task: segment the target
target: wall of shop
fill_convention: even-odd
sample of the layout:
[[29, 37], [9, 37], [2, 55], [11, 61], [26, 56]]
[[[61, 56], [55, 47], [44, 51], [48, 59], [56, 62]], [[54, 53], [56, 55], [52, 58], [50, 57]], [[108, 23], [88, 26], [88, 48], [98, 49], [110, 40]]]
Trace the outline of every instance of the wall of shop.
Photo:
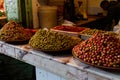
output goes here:
[[93, 1], [89, 0], [88, 1], [88, 14], [91, 15], [97, 15], [98, 13], [102, 13], [103, 11], [101, 7], [100, 8], [100, 4], [102, 0], [91, 0]]

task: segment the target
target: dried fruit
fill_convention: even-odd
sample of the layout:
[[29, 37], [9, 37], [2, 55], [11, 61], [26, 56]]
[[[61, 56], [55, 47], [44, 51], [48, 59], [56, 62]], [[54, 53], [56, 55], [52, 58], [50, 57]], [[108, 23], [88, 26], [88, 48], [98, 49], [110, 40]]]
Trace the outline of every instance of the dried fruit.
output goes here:
[[75, 56], [84, 61], [91, 64], [96, 65], [108, 67], [119, 67], [120, 69], [120, 56], [119, 58], [120, 54], [120, 40], [115, 33], [107, 32], [103, 33], [98, 33], [93, 36], [87, 40], [84, 41], [78, 45], [73, 48], [73, 50], [72, 50]]
[[25, 30], [21, 25], [16, 22], [12, 21], [10, 21], [7, 23], [1, 28], [0, 33], [0, 40], [7, 41], [25, 41], [30, 39], [32, 35], [33, 34], [28, 33], [28, 31], [25, 31]]

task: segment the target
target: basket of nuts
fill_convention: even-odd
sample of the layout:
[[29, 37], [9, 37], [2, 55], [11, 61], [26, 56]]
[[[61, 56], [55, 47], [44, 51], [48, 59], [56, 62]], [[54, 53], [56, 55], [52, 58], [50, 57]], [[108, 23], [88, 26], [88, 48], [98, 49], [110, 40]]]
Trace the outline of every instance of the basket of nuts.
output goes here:
[[116, 37], [118, 36], [117, 35], [113, 33], [107, 32], [105, 33], [98, 33], [100, 34], [96, 33], [95, 35], [79, 44], [75, 46], [72, 50], [73, 56], [83, 62], [90, 65], [101, 68], [108, 69], [112, 69], [116, 70], [114, 69], [120, 70], [120, 39]]

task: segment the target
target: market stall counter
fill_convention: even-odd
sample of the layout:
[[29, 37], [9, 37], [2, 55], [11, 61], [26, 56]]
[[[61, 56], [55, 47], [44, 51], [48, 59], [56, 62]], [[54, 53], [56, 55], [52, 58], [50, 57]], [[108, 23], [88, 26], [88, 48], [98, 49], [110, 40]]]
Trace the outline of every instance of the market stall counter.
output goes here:
[[31, 48], [28, 44], [18, 45], [9, 44], [5, 42], [0, 41], [0, 53], [11, 57], [21, 61], [32, 65], [36, 67], [36, 80], [120, 80], [120, 72], [117, 70], [114, 71], [110, 70], [105, 70], [97, 68], [94, 67], [80, 62], [80, 61], [74, 58], [73, 57], [71, 53], [69, 53], [62, 55], [51, 55], [45, 52], [42, 52]]

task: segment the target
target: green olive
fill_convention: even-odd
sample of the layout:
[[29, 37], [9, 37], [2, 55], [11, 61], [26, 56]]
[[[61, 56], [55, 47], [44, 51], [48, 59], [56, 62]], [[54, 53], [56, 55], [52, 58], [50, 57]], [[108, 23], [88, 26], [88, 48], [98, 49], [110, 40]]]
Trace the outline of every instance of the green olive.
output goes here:
[[74, 39], [70, 36], [64, 34], [64, 35], [58, 32], [47, 31], [42, 29], [39, 29], [35, 34], [30, 40], [29, 43], [33, 48], [37, 48], [43, 50], [57, 50], [70, 48], [79, 43], [80, 41], [81, 43], [81, 39], [79, 38]]

